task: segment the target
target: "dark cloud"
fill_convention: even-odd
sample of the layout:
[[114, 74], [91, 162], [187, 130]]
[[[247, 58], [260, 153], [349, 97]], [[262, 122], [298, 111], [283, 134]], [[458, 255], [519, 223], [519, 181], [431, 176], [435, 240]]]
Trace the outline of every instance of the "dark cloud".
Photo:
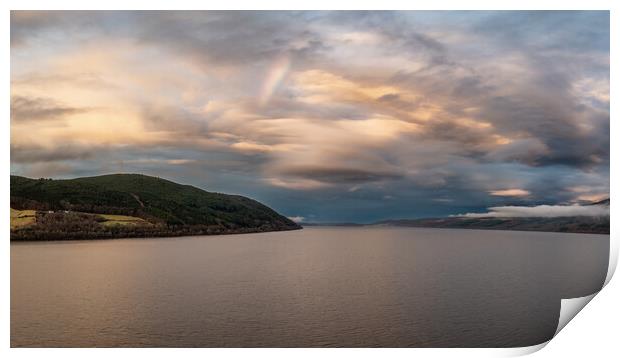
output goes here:
[[529, 155], [525, 157], [514, 156], [525, 164], [534, 166], [555, 165], [566, 165], [586, 169], [598, 164], [608, 158], [609, 148], [609, 138], [608, 116], [604, 114], [602, 120], [593, 121], [597, 127], [585, 129], [578, 125], [581, 110], [574, 105], [574, 101], [569, 98], [565, 98], [559, 101], [555, 98], [550, 100], [547, 95], [540, 94], [535, 96], [528, 96], [524, 98], [513, 97], [509, 98], [503, 97], [492, 98], [486, 104], [484, 113], [498, 128], [506, 133], [519, 133], [523, 136], [538, 139], [547, 149]]
[[24, 44], [25, 41], [30, 38], [37, 35], [38, 32], [44, 29], [55, 25], [62, 17], [62, 13], [56, 12], [40, 12], [18, 11], [13, 10], [10, 15], [11, 27], [11, 46], [18, 46]]
[[27, 46], [29, 41], [56, 40], [63, 37], [82, 41], [103, 34], [121, 33], [125, 30], [124, 26], [128, 20], [126, 16], [127, 12], [93, 11], [34, 11], [12, 10], [10, 15], [11, 19], [11, 47]]
[[394, 93], [389, 93], [391, 94], [386, 94], [381, 96], [378, 98], [377, 99], [378, 101], [391, 102], [398, 100], [400, 97], [398, 94]]
[[403, 174], [393, 171], [386, 171], [366, 169], [335, 167], [303, 166], [305, 167], [292, 167], [281, 171], [282, 175], [298, 178], [310, 179], [325, 183], [336, 184], [355, 184], [397, 179], [401, 178]]
[[400, 50], [405, 50], [410, 51], [416, 54], [423, 52], [427, 53], [432, 63], [445, 63], [444, 57], [446, 50], [444, 45], [439, 41], [432, 37], [418, 30], [417, 24], [409, 18], [410, 12], [388, 11], [338, 11], [327, 14], [327, 21], [337, 24], [364, 31], [373, 31], [383, 35], [391, 39]]
[[11, 120], [17, 121], [34, 120], [40, 120], [57, 119], [67, 115], [74, 114], [86, 111], [88, 109], [71, 107], [63, 105], [51, 99], [45, 98], [37, 98], [17, 96], [13, 96], [11, 99]]
[[598, 51], [609, 52], [609, 11], [521, 11], [517, 12], [509, 11], [500, 11], [496, 12], [490, 12], [473, 26], [472, 30], [477, 32], [489, 39], [495, 39], [497, 45], [514, 50], [523, 50], [550, 51], [563, 50]]
[[146, 43], [166, 46], [183, 53], [206, 65], [214, 63], [227, 66], [258, 63], [262, 61], [270, 61], [284, 53], [292, 54], [296, 59], [307, 61], [316, 53], [326, 50], [326, 46], [318, 35], [305, 27], [297, 25], [305, 20], [305, 13], [278, 11], [271, 12], [239, 11], [177, 11], [173, 12], [132, 12], [131, 20], [138, 24], [134, 34], [137, 39]]
[[70, 145], [59, 146], [52, 149], [46, 147], [35, 145], [17, 145], [11, 144], [11, 163], [34, 163], [60, 161], [88, 159], [93, 157], [97, 153], [101, 154], [101, 148], [85, 147], [81, 147]]

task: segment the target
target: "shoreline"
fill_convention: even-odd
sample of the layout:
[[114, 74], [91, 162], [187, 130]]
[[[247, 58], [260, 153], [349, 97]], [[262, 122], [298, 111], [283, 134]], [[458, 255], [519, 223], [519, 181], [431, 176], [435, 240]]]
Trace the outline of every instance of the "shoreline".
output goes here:
[[374, 225], [371, 224], [367, 225], [308, 225], [303, 228], [363, 228], [367, 229], [372, 228], [392, 228], [415, 229], [431, 229], [454, 230], [471, 230], [490, 231], [513, 232], [520, 232], [524, 233], [526, 232], [547, 233], [570, 234], [574, 234], [605, 235], [609, 236], [611, 232], [573, 231], [562, 231], [540, 230], [512, 229], [490, 228], [486, 228], [464, 227], [460, 228], [456, 227], [444, 227], [422, 226], [389, 225]]
[[353, 225], [349, 226], [341, 225], [301, 225], [296, 228], [287, 228], [272, 230], [260, 230], [252, 229], [234, 230], [226, 232], [210, 233], [199, 232], [191, 233], [173, 233], [169, 232], [158, 235], [131, 235], [121, 236], [117, 235], [107, 236], [77, 236], [61, 239], [54, 238], [34, 239], [15, 239], [12, 231], [10, 242], [15, 243], [50, 242], [81, 241], [98, 241], [111, 240], [134, 239], [156, 239], [201, 236], [221, 236], [251, 234], [279, 232], [301, 230], [308, 228], [362, 228], [366, 229], [387, 228], [412, 229], [430, 229], [453, 230], [472, 230], [526, 233], [530, 232], [535, 233], [564, 234], [592, 235], [601, 236], [610, 236], [610, 232], [592, 232], [570, 231], [521, 230], [511, 230], [491, 228], [461, 228], [410, 226], [388, 225]]
[[94, 235], [69, 233], [70, 236], [65, 238], [51, 238], [31, 239], [15, 238], [15, 232], [11, 232], [10, 238], [10, 242], [42, 242], [65, 241], [83, 241], [106, 240], [131, 239], [147, 239], [183, 237], [198, 236], [219, 236], [262, 233], [303, 230], [302, 226], [293, 228], [282, 228], [266, 230], [256, 229], [239, 229], [222, 232], [175, 232], [162, 232], [154, 234], [152, 233], [143, 233], [146, 235], [131, 235], [127, 232], [128, 235]]

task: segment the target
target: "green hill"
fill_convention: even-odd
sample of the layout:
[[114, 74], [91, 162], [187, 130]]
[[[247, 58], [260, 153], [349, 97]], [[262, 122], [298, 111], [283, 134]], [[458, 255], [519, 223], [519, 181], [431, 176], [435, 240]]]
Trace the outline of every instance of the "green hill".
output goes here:
[[[241, 196], [208, 192], [189, 185], [181, 185], [164, 179], [135, 174], [116, 174], [65, 180], [39, 179], [11, 176], [11, 208], [18, 210], [37, 210], [37, 228], [28, 227], [20, 228], [22, 236], [33, 230], [46, 231], [41, 225], [44, 221], [39, 216], [50, 214], [88, 213], [93, 214], [123, 215], [141, 218], [152, 225], [149, 229], [145, 229], [145, 225], [137, 225], [144, 233], [138, 233], [135, 225], [123, 228], [109, 228], [123, 232], [117, 233], [108, 233], [103, 236], [127, 236], [133, 231], [137, 236], [224, 233], [288, 230], [300, 228], [297, 224], [257, 201]], [[93, 236], [83, 232], [68, 236]], [[65, 217], [54, 221], [70, 221]], [[19, 234], [12, 234], [12, 238], [20, 238]], [[99, 233], [94, 236], [104, 235]]]

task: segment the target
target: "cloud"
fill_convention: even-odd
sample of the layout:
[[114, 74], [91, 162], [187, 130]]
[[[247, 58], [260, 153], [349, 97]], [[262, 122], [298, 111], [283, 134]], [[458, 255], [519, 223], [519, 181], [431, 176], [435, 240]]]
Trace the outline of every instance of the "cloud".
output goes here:
[[531, 194], [529, 191], [521, 189], [505, 189], [501, 190], [493, 190], [489, 192], [491, 195], [498, 196], [517, 196], [515, 197], [523, 196], [527, 196]]
[[131, 159], [122, 161], [123, 165], [128, 164], [138, 164], [142, 165], [147, 164], [160, 164], [179, 165], [183, 165], [196, 163], [197, 161], [193, 159], [167, 159], [145, 158], [140, 159]]
[[294, 24], [306, 21], [304, 12], [222, 11], [198, 11], [188, 12], [174, 11], [172, 12], [133, 12], [130, 20], [136, 23], [135, 36], [146, 43], [166, 47], [173, 51], [181, 53], [196, 63], [203, 66], [215, 65], [225, 67], [244, 65], [252, 63], [268, 62], [286, 51], [295, 58], [310, 59], [325, 48], [318, 34], [306, 27]]
[[299, 166], [285, 169], [281, 173], [286, 176], [308, 179], [314, 181], [324, 183], [335, 183], [340, 184], [342, 183], [351, 184], [373, 182], [383, 180], [391, 180], [400, 178], [402, 175], [396, 172], [376, 170], [351, 168], [316, 166]]
[[71, 107], [62, 105], [52, 99], [46, 98], [37, 98], [18, 96], [13, 96], [11, 99], [11, 120], [16, 121], [59, 119], [70, 115], [86, 111], [88, 109]]
[[11, 11], [11, 148], [12, 174], [26, 174], [36, 168], [37, 175], [61, 173], [65, 176], [93, 175], [116, 170], [131, 170], [183, 179], [208, 189], [250, 195], [289, 212], [319, 212], [333, 221], [435, 215], [477, 211], [493, 206], [575, 202], [609, 193], [609, 12], [542, 12], [292, 11], [265, 12], [243, 11], [113, 11], [99, 12], [45, 11]]
[[319, 181], [307, 179], [299, 179], [277, 178], [266, 178], [265, 181], [267, 183], [274, 186], [288, 189], [299, 190], [310, 190], [324, 188], [331, 186], [330, 184], [324, 183]]
[[513, 206], [491, 207], [487, 213], [466, 213], [458, 216], [474, 218], [489, 217], [561, 217], [584, 216], [608, 216], [610, 212], [609, 206], [595, 205], [582, 206], [578, 205], [563, 206], [561, 205], [540, 205], [531, 207], [517, 206]]
[[196, 161], [197, 160], [189, 159], [172, 159], [164, 161], [168, 164], [177, 165], [181, 165], [195, 163]]
[[376, 99], [379, 101], [381, 101], [388, 102], [397, 100], [401, 97], [398, 94], [394, 93], [389, 93], [383, 95]]
[[291, 216], [293, 217], [288, 217], [288, 219], [289, 219], [296, 223], [300, 223], [304, 221], [305, 219], [305, 217], [301, 216]]
[[62, 176], [72, 172], [75, 168], [70, 165], [62, 163], [54, 162], [48, 163], [42, 162], [40, 163], [35, 163], [27, 167], [27, 168], [24, 172], [25, 176], [33, 178], [46, 178]]
[[232, 144], [231, 147], [235, 149], [237, 149], [241, 151], [258, 152], [269, 152], [275, 150], [274, 146], [249, 142], [241, 141], [242, 142], [237, 142]]
[[[88, 159], [93, 157], [97, 151], [97, 149], [90, 147], [81, 147], [69, 145], [62, 146], [51, 148], [33, 145], [28, 145], [24, 146], [11, 144], [11, 163], [31, 163], [50, 162], [71, 160]], [[40, 167], [37, 173], [41, 173], [44, 167]], [[101, 150], [98, 151], [101, 155]]]

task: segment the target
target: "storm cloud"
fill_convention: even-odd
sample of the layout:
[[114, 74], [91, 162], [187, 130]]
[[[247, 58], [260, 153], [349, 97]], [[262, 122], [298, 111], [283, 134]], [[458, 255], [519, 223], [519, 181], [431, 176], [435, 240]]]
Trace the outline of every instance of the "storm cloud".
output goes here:
[[449, 11], [154, 11], [11, 11], [11, 173], [21, 175], [68, 177], [116, 172], [138, 172], [160, 176], [212, 190], [252, 196], [290, 217], [303, 217], [307, 221], [371, 221], [389, 218], [448, 215], [509, 206], [552, 206], [586, 202], [609, 195], [609, 13], [605, 11]]

